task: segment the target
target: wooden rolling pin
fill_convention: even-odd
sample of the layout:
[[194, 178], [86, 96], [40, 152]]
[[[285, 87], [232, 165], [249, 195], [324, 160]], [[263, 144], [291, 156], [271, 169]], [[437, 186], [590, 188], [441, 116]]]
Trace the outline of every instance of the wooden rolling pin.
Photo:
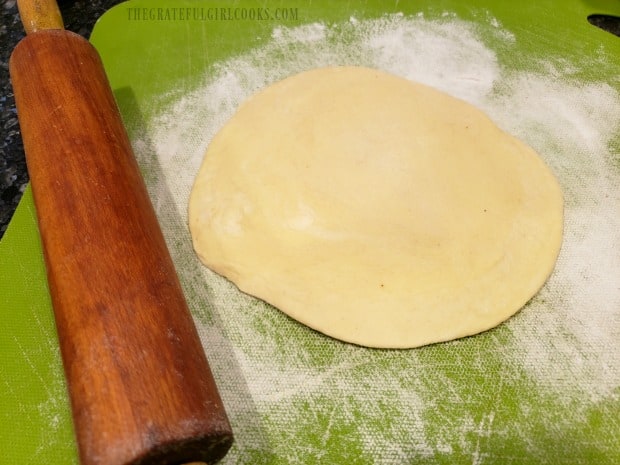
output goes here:
[[27, 35], [16, 47], [10, 59], [10, 69], [35, 203], [64, 368], [67, 379], [80, 458], [83, 465], [168, 464], [216, 461], [226, 453], [232, 442], [232, 432], [172, 262], [136, 162], [97, 50], [80, 36], [65, 30], [55, 1], [17, 1]]

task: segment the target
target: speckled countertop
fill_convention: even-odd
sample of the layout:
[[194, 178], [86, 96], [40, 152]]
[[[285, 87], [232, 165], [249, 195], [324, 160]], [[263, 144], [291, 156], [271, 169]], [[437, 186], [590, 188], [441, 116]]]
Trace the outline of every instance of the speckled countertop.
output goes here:
[[[8, 65], [10, 54], [18, 42], [25, 36], [20, 20], [15, 0], [2, 0], [0, 11], [0, 128], [2, 128], [2, 137], [0, 143], [0, 238], [2, 237], [25, 188], [28, 181], [28, 177], [12, 88], [10, 82]], [[114, 5], [121, 2], [116, 0], [65, 1], [60, 0], [59, 4], [65, 25], [65, 28], [88, 38], [97, 19], [106, 11]]]

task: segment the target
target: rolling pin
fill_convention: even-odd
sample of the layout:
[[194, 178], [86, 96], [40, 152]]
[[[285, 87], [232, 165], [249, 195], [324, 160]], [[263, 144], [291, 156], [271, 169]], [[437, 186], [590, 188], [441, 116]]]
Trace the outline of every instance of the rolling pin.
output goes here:
[[15, 48], [10, 59], [10, 70], [43, 249], [48, 280], [65, 374], [67, 381], [80, 460], [83, 465], [172, 464], [216, 461], [225, 455], [233, 440], [231, 428], [171, 259], [98, 53], [85, 38], [64, 29], [57, 5], [52, 1], [17, 1], [26, 36]]

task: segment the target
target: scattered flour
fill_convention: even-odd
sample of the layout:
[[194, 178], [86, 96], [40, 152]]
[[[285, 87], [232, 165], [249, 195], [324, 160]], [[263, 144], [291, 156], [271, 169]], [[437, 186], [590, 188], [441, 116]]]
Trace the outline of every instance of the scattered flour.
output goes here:
[[[472, 463], [484, 463], [491, 434], [528, 441], [526, 431], [501, 422], [501, 413], [494, 410], [497, 400], [466, 385], [468, 373], [459, 374], [460, 365], [426, 357], [443, 348], [414, 351], [371, 351], [333, 341], [299, 326], [276, 311], [238, 292], [231, 284], [200, 266], [192, 254], [186, 225], [189, 192], [208, 142], [247, 97], [265, 86], [297, 72], [326, 65], [354, 64], [374, 67], [433, 86], [484, 109], [500, 126], [533, 146], [554, 170], [564, 188], [566, 204], [565, 240], [557, 268], [545, 287], [526, 309], [493, 334], [478, 337], [492, 348], [469, 355], [471, 340], [452, 342], [454, 354], [474, 357], [469, 363], [483, 372], [491, 359], [497, 365], [498, 391], [524, 376], [550, 397], [562, 398], [567, 404], [584, 402], [582, 415], [593, 403], [619, 399], [620, 369], [617, 362], [620, 351], [620, 175], [610, 141], [620, 125], [620, 94], [605, 83], [583, 84], [572, 79], [574, 68], [540, 63], [540, 73], [512, 71], [501, 66], [493, 48], [484, 42], [479, 28], [486, 27], [485, 37], [494, 37], [494, 46], [510, 47], [516, 39], [495, 18], [487, 17], [487, 26], [476, 26], [447, 13], [440, 20], [394, 15], [368, 21], [353, 17], [346, 22], [330, 25], [315, 23], [292, 28], [276, 26], [268, 43], [246, 53], [215, 64], [199, 87], [183, 97], [150, 123], [147, 139], [133, 141], [137, 157], [150, 176], [148, 185], [175, 261], [183, 265], [182, 278], [205, 345], [240, 443], [227, 460], [248, 464], [251, 450], [269, 449], [278, 441], [298, 442], [301, 434], [316, 447], [307, 453], [327, 453], [319, 445], [333, 437], [358, 439], [348, 445], [378, 459], [373, 463], [405, 463], [413, 457], [463, 455]], [[536, 407], [525, 394], [517, 413], [528, 419]], [[456, 418], [442, 419], [442, 403], [449, 403], [461, 412]], [[474, 399], [490, 409], [480, 416], [464, 407]], [[270, 424], [285, 417], [291, 438]], [[560, 412], [546, 416], [559, 425], [568, 420]], [[338, 458], [324, 456], [325, 463], [336, 463]], [[276, 463], [294, 463], [293, 456]], [[312, 433], [318, 424], [322, 433]]]

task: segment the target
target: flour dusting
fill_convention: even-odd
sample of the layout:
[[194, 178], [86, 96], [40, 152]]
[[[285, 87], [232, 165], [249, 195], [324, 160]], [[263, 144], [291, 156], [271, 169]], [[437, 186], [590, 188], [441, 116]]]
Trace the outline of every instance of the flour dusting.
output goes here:
[[[486, 25], [474, 25], [448, 13], [438, 19], [392, 15], [370, 20], [353, 17], [338, 24], [313, 23], [291, 28], [276, 26], [267, 44], [213, 65], [198, 88], [179, 98], [175, 104], [149, 123], [148, 140], [133, 140], [136, 153], [146, 172], [159, 172], [147, 183], [181, 277], [238, 440], [224, 463], [249, 463], [281, 443], [299, 447], [274, 459], [274, 463], [301, 463], [306, 453], [330, 463], [357, 463], [355, 457], [374, 457], [374, 463], [407, 463], [415, 458], [446, 457], [482, 464], [499, 443], [523, 444], [526, 454], [547, 454], [543, 444], [533, 439], [533, 424], [551, 424], [565, 435], [575, 428], [575, 416], [567, 417], [556, 405], [568, 405], [583, 421], [596, 403], [617, 402], [620, 394], [620, 290], [617, 279], [620, 274], [620, 175], [610, 143], [620, 123], [620, 94], [606, 83], [579, 84], [570, 65], [540, 63], [539, 72], [512, 71], [500, 66], [494, 47], [512, 47], [516, 38], [493, 17], [486, 18]], [[328, 65], [358, 65], [374, 67], [442, 90], [482, 108], [499, 126], [533, 146], [554, 171], [564, 190], [566, 206], [565, 239], [557, 267], [546, 286], [518, 315], [495, 331], [473, 338], [412, 351], [374, 351], [337, 342], [298, 325], [274, 309], [238, 292], [233, 285], [201, 266], [192, 252], [186, 225], [189, 193], [208, 143], [247, 97], [274, 82], [301, 71]], [[504, 406], [499, 395], [520, 398], [516, 405]], [[339, 441], [338, 453], [329, 448], [330, 441]], [[493, 47], [482, 38], [493, 38]]]

